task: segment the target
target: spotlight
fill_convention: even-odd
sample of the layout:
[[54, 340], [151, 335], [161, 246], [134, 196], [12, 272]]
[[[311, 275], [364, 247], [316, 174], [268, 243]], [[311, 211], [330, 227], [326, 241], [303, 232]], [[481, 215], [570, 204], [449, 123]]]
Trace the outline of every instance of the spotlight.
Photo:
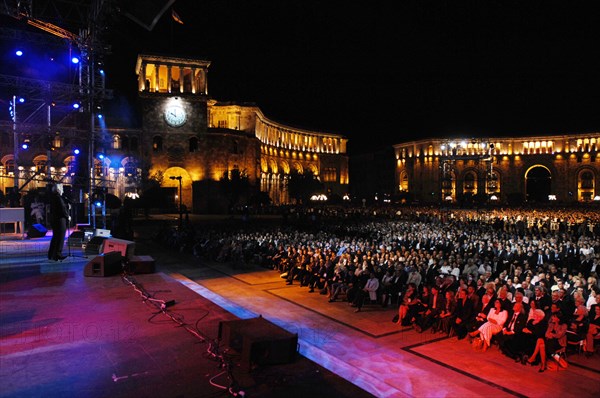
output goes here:
[[15, 54], [17, 55], [15, 56], [21, 57], [23, 55], [23, 51], [21, 50], [16, 50]]
[[20, 102], [18, 103], [24, 103], [25, 101], [26, 100], [22, 97], [19, 97], [18, 101]]
[[80, 154], [80, 150], [77, 148], [75, 148], [73, 152], [75, 155], [79, 155]]
[[74, 64], [78, 64], [80, 61], [78, 57], [72, 57], [71, 62]]
[[27, 150], [28, 149], [30, 144], [30, 140], [29, 138], [25, 138], [21, 146], [21, 147], [23, 150]]
[[101, 118], [102, 120], [103, 116], [102, 114], [98, 114], [97, 116], [100, 120]]
[[101, 160], [105, 159], [104, 158], [104, 155], [101, 153], [99, 153], [97, 157]]
[[99, 72], [101, 75], [105, 75], [103, 74], [105, 73], [103, 69], [100, 69]]

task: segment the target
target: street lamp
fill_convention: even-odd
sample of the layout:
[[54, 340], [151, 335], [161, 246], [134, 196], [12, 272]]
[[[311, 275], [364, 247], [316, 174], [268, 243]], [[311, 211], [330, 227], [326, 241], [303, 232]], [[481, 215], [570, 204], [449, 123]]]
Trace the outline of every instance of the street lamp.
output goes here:
[[181, 229], [182, 225], [182, 176], [170, 176], [169, 178], [172, 180], [178, 180], [179, 182], [179, 226]]

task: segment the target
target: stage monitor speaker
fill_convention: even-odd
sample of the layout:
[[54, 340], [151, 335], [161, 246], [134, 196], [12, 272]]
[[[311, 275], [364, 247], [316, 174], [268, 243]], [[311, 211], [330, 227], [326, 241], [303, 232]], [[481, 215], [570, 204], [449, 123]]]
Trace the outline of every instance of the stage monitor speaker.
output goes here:
[[42, 225], [40, 224], [34, 224], [29, 227], [27, 234], [28, 238], [36, 238], [45, 237], [48, 230]]
[[291, 333], [259, 316], [260, 317], [242, 320], [226, 321], [219, 322], [219, 337], [225, 345], [241, 354], [241, 367], [249, 371], [258, 365], [265, 365], [289, 363], [293, 362], [296, 358], [298, 341], [298, 335]]
[[73, 247], [82, 247], [84, 239], [85, 238], [84, 231], [80, 230], [74, 230], [69, 236], [67, 240], [67, 242], [68, 246]]
[[86, 245], [85, 248], [85, 252], [84, 250], [85, 255], [97, 255], [103, 253], [103, 247], [105, 242], [107, 238], [103, 237], [92, 237]]
[[155, 260], [150, 256], [131, 256], [126, 263], [126, 269], [133, 274], [147, 274], [155, 272]]
[[135, 242], [131, 241], [114, 238], [108, 238], [104, 243], [103, 252], [105, 253], [115, 251], [119, 251], [124, 258], [130, 259], [134, 256], [135, 246]]
[[121, 260], [121, 256], [119, 252], [110, 252], [108, 253], [104, 253], [97, 256], [85, 265], [84, 270], [84, 276], [89, 277], [105, 277], [120, 274], [123, 269]]

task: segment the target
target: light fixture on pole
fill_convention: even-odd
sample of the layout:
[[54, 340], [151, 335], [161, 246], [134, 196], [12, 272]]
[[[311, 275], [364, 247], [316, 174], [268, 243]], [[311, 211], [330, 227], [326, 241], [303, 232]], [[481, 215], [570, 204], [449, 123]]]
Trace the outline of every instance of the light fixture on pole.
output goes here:
[[181, 229], [182, 225], [182, 176], [170, 176], [169, 178], [172, 180], [178, 180], [179, 182], [179, 226]]

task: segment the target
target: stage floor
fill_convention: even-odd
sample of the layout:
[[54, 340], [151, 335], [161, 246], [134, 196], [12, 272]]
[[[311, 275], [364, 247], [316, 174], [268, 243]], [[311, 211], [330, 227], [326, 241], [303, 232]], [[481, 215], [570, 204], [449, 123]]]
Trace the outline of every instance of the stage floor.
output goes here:
[[[22, 240], [6, 239], [0, 241], [0, 372], [2, 397], [114, 396], [187, 397], [228, 396], [222, 386], [230, 386], [221, 363], [208, 354], [210, 343], [218, 342], [218, 329], [221, 322], [260, 317], [298, 336], [298, 357], [291, 363], [255, 366], [252, 370], [242, 369], [239, 356], [229, 357], [234, 381], [248, 396], [377, 397], [501, 397], [506, 396], [537, 397], [554, 396], [593, 397], [600, 391], [600, 354], [590, 358], [577, 354], [569, 355], [570, 366], [566, 371], [537, 373], [537, 368], [516, 364], [493, 347], [485, 353], [473, 352], [466, 341], [429, 333], [418, 334], [411, 328], [402, 328], [390, 322], [396, 309], [371, 306], [356, 314], [345, 302], [328, 303], [326, 297], [295, 285], [289, 286], [274, 271], [255, 266], [239, 269], [220, 263], [209, 263], [185, 254], [170, 252], [152, 242], [148, 234], [136, 237], [136, 255], [150, 255], [156, 260], [157, 272], [130, 276], [85, 277], [82, 271], [91, 258], [81, 258], [81, 249], [61, 263], [45, 260], [49, 237]], [[175, 304], [162, 311], [139, 291], [144, 291], [159, 302], [174, 300]]]

